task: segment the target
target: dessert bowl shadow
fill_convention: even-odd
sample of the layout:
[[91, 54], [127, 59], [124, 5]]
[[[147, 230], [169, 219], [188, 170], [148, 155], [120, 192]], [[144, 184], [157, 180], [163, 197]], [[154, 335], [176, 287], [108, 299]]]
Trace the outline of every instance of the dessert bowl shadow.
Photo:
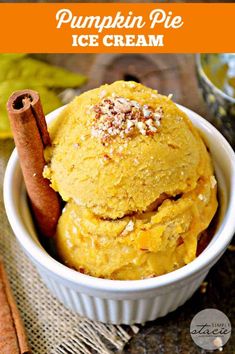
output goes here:
[[[40, 243], [34, 228], [26, 195], [24, 183], [16, 150], [14, 150], [9, 160], [4, 179], [4, 200], [7, 216], [14, 233], [24, 251], [35, 266], [42, 279], [54, 296], [68, 308], [83, 316], [106, 323], [123, 324], [144, 323], [165, 315], [177, 308], [188, 300], [200, 285], [210, 269], [223, 254], [231, 240], [235, 230], [235, 220], [234, 216], [235, 202], [235, 154], [225, 138], [207, 121], [192, 111], [182, 106], [179, 106], [187, 115], [201, 133], [210, 151], [212, 157], [219, 189], [220, 203], [219, 221], [215, 234], [206, 249], [193, 261], [187, 265], [170, 273], [149, 279], [125, 281], [102, 279], [83, 274], [67, 267], [49, 255]], [[47, 115], [47, 123], [55, 119], [63, 108], [63, 107]]]

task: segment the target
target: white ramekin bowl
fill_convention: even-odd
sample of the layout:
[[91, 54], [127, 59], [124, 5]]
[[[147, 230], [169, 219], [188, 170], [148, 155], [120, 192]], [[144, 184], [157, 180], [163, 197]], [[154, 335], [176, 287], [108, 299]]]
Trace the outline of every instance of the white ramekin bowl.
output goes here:
[[[67, 307], [82, 315], [94, 320], [117, 324], [125, 324], [142, 323], [153, 320], [174, 310], [190, 298], [206, 276], [210, 269], [222, 255], [230, 241], [235, 230], [235, 219], [234, 215], [235, 205], [235, 156], [233, 150], [224, 138], [212, 125], [195, 113], [181, 106], [179, 107], [187, 114], [194, 124], [201, 132], [210, 150], [213, 160], [220, 191], [222, 196], [221, 221], [216, 233], [207, 248], [191, 263], [171, 273], [150, 279], [131, 281], [119, 281], [96, 278], [82, 274], [65, 266], [54, 259], [45, 251], [39, 242], [33, 226], [29, 208], [27, 202], [24, 184], [16, 150], [11, 155], [6, 171], [4, 183], [4, 199], [7, 215], [12, 228], [20, 244], [37, 269], [42, 279], [55, 297]], [[61, 108], [48, 115], [48, 123], [57, 116]]]

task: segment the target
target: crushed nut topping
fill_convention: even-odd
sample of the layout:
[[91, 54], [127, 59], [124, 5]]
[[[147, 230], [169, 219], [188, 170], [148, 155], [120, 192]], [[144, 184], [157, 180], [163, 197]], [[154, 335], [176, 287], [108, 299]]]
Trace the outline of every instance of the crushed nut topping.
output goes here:
[[156, 277], [156, 274], [153, 273], [145, 277], [140, 278], [142, 279], [147, 279], [151, 278]]
[[217, 182], [215, 178], [215, 176], [211, 176], [210, 179], [212, 189], [216, 186]]
[[107, 143], [110, 139], [112, 137], [120, 136], [122, 138], [133, 135], [136, 131], [143, 135], [152, 135], [156, 133], [160, 125], [160, 122], [163, 116], [163, 110], [161, 106], [154, 110], [150, 105], [141, 105], [136, 101], [121, 97], [112, 95], [112, 97], [106, 97], [102, 99], [100, 103], [91, 107], [91, 109], [94, 113], [94, 118], [91, 132], [92, 136], [101, 138], [103, 144]]
[[199, 200], [204, 201], [205, 199], [205, 197], [201, 194], [199, 194], [198, 197]]
[[130, 220], [123, 231], [122, 231], [121, 235], [123, 236], [127, 236], [126, 235], [134, 230], [134, 222], [131, 220]]

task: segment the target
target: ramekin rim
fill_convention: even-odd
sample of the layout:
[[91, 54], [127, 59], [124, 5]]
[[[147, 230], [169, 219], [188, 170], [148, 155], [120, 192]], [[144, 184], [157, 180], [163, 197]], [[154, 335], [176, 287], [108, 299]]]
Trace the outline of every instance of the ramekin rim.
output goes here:
[[[32, 239], [30, 235], [23, 225], [14, 205], [11, 184], [11, 179], [13, 178], [13, 174], [18, 162], [18, 157], [16, 149], [14, 149], [7, 166], [4, 179], [4, 203], [8, 219], [15, 234], [22, 246], [35, 261], [58, 277], [87, 288], [111, 292], [119, 292], [124, 291], [129, 293], [139, 291], [145, 291], [175, 284], [175, 283], [192, 276], [205, 268], [224, 251], [231, 239], [235, 231], [235, 223], [227, 222], [233, 218], [233, 207], [235, 207], [235, 155], [229, 144], [219, 131], [207, 121], [196, 113], [182, 105], [178, 105], [181, 110], [188, 114], [190, 120], [192, 115], [196, 118], [200, 120], [201, 124], [212, 131], [224, 147], [230, 159], [232, 168], [232, 189], [228, 208], [222, 224], [216, 234], [218, 234], [217, 239], [210, 247], [205, 249], [202, 254], [190, 263], [181, 268], [169, 273], [153, 278], [137, 280], [114, 280], [97, 278], [84, 274], [82, 274], [64, 265], [53, 258], [39, 247]], [[53, 116], [56, 116], [64, 107], [62, 107], [50, 113], [47, 118], [49, 119]], [[223, 234], [223, 238], [220, 236]]]

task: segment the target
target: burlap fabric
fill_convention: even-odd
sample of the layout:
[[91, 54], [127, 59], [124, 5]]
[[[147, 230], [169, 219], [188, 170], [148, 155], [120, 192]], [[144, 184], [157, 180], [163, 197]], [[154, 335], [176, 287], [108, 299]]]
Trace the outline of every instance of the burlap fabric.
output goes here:
[[15, 297], [25, 325], [33, 354], [68, 354], [72, 353], [81, 354], [88, 354], [95, 353], [104, 354], [120, 352], [133, 333], [139, 331], [136, 326], [122, 328], [122, 326], [106, 325], [88, 320], [70, 312], [52, 296], [42, 282], [32, 264], [23, 253], [12, 232], [7, 220], [4, 208], [2, 190], [4, 173], [9, 156], [14, 146], [13, 141], [10, 139], [4, 141], [0, 141], [0, 186], [1, 190], [0, 201], [0, 254], [2, 255]]

